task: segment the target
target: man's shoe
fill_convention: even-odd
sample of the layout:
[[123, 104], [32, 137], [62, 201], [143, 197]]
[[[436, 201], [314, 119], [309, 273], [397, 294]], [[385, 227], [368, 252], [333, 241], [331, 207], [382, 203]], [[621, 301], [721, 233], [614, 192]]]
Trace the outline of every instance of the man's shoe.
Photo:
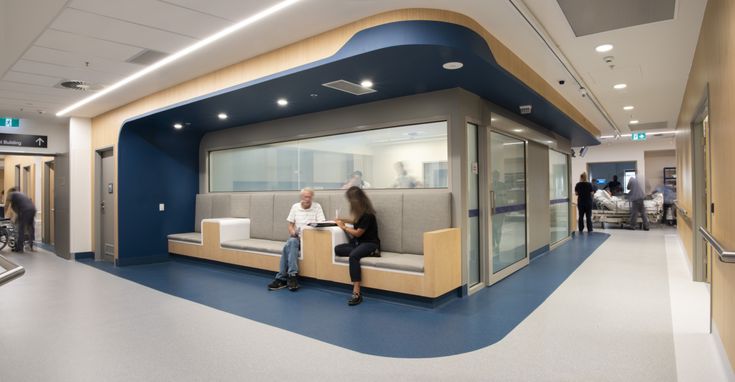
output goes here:
[[649, 229], [651, 228], [645, 228], [642, 230], [647, 231], [651, 230]]
[[287, 284], [284, 280], [278, 279], [276, 279], [268, 285], [268, 289], [271, 290], [277, 290], [285, 288], [287, 285]]
[[348, 305], [350, 306], [354, 306], [360, 304], [363, 300], [362, 295], [360, 294], [352, 294], [351, 300], [350, 298], [348, 301]]
[[287, 283], [288, 289], [293, 292], [293, 291], [297, 291], [300, 287], [298, 283], [297, 276], [295, 275], [293, 276], [289, 276]]

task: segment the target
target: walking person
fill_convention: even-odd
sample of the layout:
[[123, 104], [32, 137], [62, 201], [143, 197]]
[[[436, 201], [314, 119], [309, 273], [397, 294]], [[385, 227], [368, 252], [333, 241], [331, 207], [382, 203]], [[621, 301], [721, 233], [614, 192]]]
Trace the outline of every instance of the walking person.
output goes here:
[[585, 219], [588, 232], [593, 232], [592, 221], [592, 217], [593, 195], [595, 191], [594, 187], [587, 180], [587, 174], [583, 172], [580, 176], [580, 181], [575, 186], [575, 193], [577, 196], [578, 220], [578, 229], [580, 233], [584, 231], [584, 225]]
[[340, 219], [336, 220], [337, 225], [348, 234], [351, 238], [349, 243], [337, 245], [334, 250], [336, 256], [349, 257], [349, 271], [353, 287], [352, 297], [348, 300], [348, 305], [352, 306], [360, 304], [363, 300], [361, 292], [361, 271], [360, 260], [364, 257], [380, 257], [380, 241], [378, 235], [378, 227], [374, 209], [370, 200], [361, 188], [354, 186], [346, 190], [346, 197], [350, 205], [350, 210], [354, 223], [353, 227], [348, 227], [344, 221]]
[[16, 222], [18, 236], [15, 245], [14, 252], [23, 252], [26, 232], [28, 233], [30, 250], [33, 251], [33, 243], [35, 239], [35, 222], [36, 208], [32, 200], [22, 193], [18, 191], [13, 187], [9, 189], [6, 206], [9, 204], [12, 211], [16, 216], [15, 224]]
[[628, 196], [631, 206], [631, 212], [629, 223], [627, 229], [635, 231], [639, 214], [641, 215], [643, 226], [643, 230], [648, 231], [649, 229], [649, 222], [644, 203], [645, 194], [638, 181], [634, 176], [628, 181], [627, 190], [629, 190]]

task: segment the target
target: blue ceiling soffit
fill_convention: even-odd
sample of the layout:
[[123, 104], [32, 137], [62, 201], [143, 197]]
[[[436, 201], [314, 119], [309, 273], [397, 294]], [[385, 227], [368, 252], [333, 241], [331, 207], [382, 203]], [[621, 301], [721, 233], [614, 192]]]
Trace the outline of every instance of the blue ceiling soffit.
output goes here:
[[[175, 122], [188, 123], [187, 128], [204, 133], [211, 131], [375, 101], [457, 87], [463, 88], [513, 112], [518, 110], [519, 105], [533, 105], [533, 113], [526, 118], [570, 140], [574, 147], [600, 144], [593, 135], [544, 98], [497, 64], [485, 40], [473, 31], [460, 25], [433, 21], [403, 21], [378, 26], [361, 31], [353, 36], [338, 52], [331, 57], [186, 101], [127, 121], [123, 128], [133, 127], [170, 129]], [[357, 96], [323, 87], [323, 83], [343, 79], [357, 84], [366, 77], [374, 82], [375, 93]], [[456, 60], [465, 64], [460, 70], [444, 70], [441, 64]], [[279, 107], [275, 101], [285, 97], [289, 103], [287, 107]], [[219, 112], [226, 112], [230, 118], [223, 121], [216, 119]]]

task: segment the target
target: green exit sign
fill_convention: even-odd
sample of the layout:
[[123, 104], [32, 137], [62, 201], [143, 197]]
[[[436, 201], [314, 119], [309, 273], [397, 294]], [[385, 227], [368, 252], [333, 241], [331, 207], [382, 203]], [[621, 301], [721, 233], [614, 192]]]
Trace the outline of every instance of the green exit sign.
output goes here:
[[20, 125], [20, 120], [17, 118], [0, 117], [0, 127], [19, 127]]
[[645, 141], [647, 137], [645, 132], [640, 132], [636, 133], [632, 133], [631, 136], [632, 140], [635, 141]]

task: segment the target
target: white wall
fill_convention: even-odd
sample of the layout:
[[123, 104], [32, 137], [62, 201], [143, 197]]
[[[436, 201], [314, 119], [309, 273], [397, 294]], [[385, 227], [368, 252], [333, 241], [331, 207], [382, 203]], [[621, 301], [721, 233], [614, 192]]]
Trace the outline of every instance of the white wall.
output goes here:
[[69, 176], [70, 216], [70, 253], [92, 252], [92, 202], [92, 177], [91, 172], [92, 150], [92, 139], [91, 120], [87, 118], [71, 118], [69, 124], [69, 162], [70, 172]]
[[584, 158], [576, 157], [572, 159], [572, 168], [571, 181], [572, 185], [578, 182], [580, 173], [587, 171], [587, 163], [637, 161], [638, 178], [643, 180], [643, 184], [647, 184], [646, 175], [645, 152], [655, 150], [674, 150], [675, 146], [673, 138], [663, 138], [653, 137], [646, 141], [638, 142], [634, 142], [624, 137], [617, 141], [606, 142], [600, 145], [594, 146], [590, 146], [588, 151]]
[[660, 185], [663, 185], [663, 167], [676, 167], [676, 157], [675, 150], [650, 150], [645, 152], [645, 164], [647, 176], [646, 181], [646, 188], [647, 192], [650, 192]]

